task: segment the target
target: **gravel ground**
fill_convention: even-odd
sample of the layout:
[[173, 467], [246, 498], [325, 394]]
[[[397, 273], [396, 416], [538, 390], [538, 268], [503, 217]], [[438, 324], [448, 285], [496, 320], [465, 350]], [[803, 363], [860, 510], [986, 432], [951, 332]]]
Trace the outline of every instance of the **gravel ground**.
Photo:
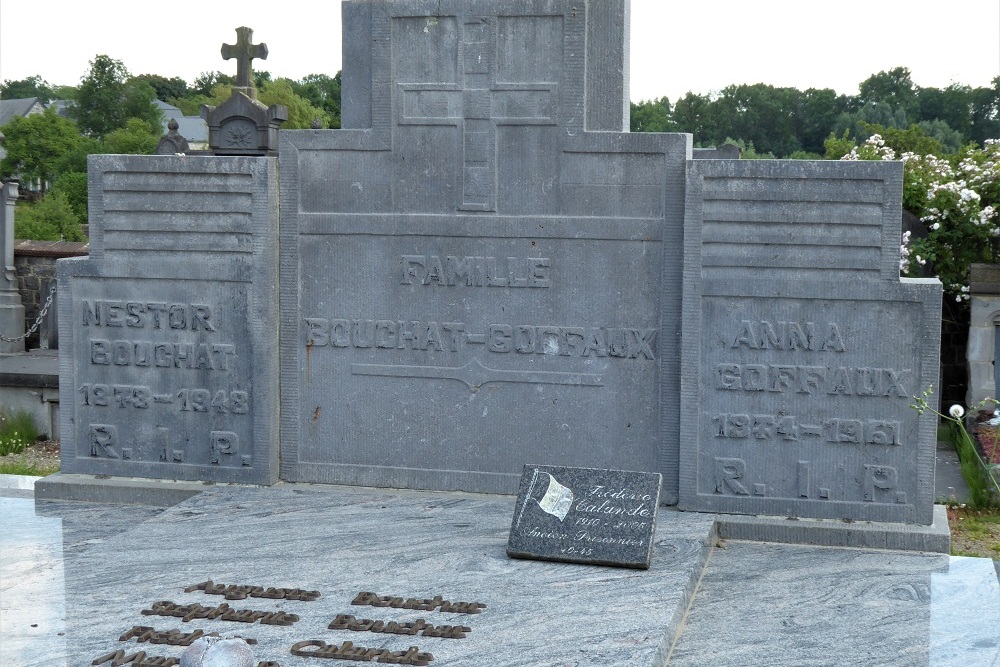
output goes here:
[[0, 457], [0, 463], [11, 461], [22, 462], [37, 468], [58, 469], [60, 465], [60, 445], [59, 441], [44, 440], [35, 442], [20, 453]]

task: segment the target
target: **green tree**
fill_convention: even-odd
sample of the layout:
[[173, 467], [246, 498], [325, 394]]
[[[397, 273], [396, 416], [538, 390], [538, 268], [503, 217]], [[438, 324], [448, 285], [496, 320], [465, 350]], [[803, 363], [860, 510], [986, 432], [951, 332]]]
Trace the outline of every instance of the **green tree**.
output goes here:
[[630, 131], [635, 132], [676, 132], [676, 126], [671, 117], [671, 105], [667, 97], [630, 104]]
[[71, 208], [80, 225], [88, 223], [88, 179], [86, 171], [69, 171], [61, 174], [56, 178], [45, 197], [63, 196]]
[[971, 93], [971, 139], [982, 144], [988, 139], [1000, 138], [1000, 75], [992, 80], [992, 87], [982, 87], [974, 89]]
[[53, 108], [48, 108], [43, 113], [15, 118], [2, 129], [4, 137], [1, 143], [7, 154], [0, 163], [0, 178], [9, 178], [15, 175], [28, 182], [39, 181], [43, 192], [58, 173], [58, 161], [78, 146], [82, 139], [75, 123], [58, 115]]
[[0, 99], [22, 99], [34, 97], [38, 97], [43, 104], [47, 104], [50, 100], [54, 99], [54, 92], [52, 86], [38, 75], [34, 75], [21, 80], [5, 80], [0, 86]]
[[696, 147], [713, 142], [716, 131], [716, 120], [711, 98], [707, 95], [699, 95], [689, 91], [674, 104], [673, 118], [677, 131], [693, 134], [693, 142]]
[[341, 73], [339, 72], [333, 77], [323, 74], [311, 74], [296, 82], [292, 82], [293, 91], [314, 106], [325, 110], [329, 128], [339, 128], [341, 124]]
[[924, 121], [928, 122], [939, 121], [947, 123], [948, 127], [961, 134], [959, 145], [968, 141], [972, 138], [972, 116], [973, 92], [970, 87], [958, 84], [952, 84], [945, 89], [931, 88], [917, 88], [917, 95], [919, 110], [915, 122]]
[[154, 103], [155, 91], [147, 82], [140, 80], [129, 82], [129, 74], [123, 63], [106, 55], [97, 55], [91, 63], [88, 72], [81, 80], [75, 105], [69, 109], [83, 132], [92, 136], [101, 137], [124, 126], [127, 118], [136, 117], [157, 125], [162, 122], [162, 114]]
[[798, 116], [800, 91], [793, 88], [779, 88], [761, 83], [751, 85], [732, 85], [724, 88], [713, 104], [717, 121], [713, 140], [718, 145], [729, 137], [736, 137], [753, 145], [760, 154], [770, 153], [782, 157], [802, 148], [796, 133], [796, 121]]
[[15, 237], [20, 239], [82, 241], [84, 237], [80, 224], [70, 204], [62, 193], [51, 193], [36, 203], [18, 205], [15, 215]]
[[136, 76], [131, 79], [132, 82], [143, 82], [148, 84], [154, 89], [156, 98], [166, 102], [173, 98], [180, 98], [185, 97], [189, 94], [188, 85], [185, 80], [179, 77], [167, 78], [159, 75], [151, 74], [145, 74]]
[[220, 85], [231, 86], [235, 85], [235, 78], [218, 71], [213, 72], [203, 72], [195, 79], [189, 90], [190, 94], [211, 97], [213, 94], [213, 89]]
[[909, 69], [904, 67], [897, 67], [888, 71], [882, 71], [871, 76], [859, 85], [859, 94], [856, 99], [858, 108], [871, 107], [883, 107], [891, 113], [902, 111], [904, 115], [902, 127], [906, 127], [918, 117], [919, 107], [919, 102], [916, 89], [913, 83]]
[[113, 131], [106, 135], [103, 141], [104, 147], [104, 152], [111, 154], [154, 154], [160, 133], [159, 128], [152, 128], [149, 123], [138, 118], [129, 118], [126, 122], [125, 127]]

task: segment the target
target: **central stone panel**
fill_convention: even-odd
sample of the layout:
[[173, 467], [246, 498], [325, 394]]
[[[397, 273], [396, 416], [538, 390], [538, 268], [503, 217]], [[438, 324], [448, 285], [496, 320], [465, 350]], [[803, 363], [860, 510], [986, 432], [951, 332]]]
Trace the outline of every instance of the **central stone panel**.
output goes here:
[[514, 493], [524, 463], [662, 472], [664, 502], [676, 502], [683, 181], [690, 140], [686, 135], [631, 135], [627, 133], [627, 2], [420, 2], [345, 2], [344, 130], [281, 133], [282, 477], [287, 480]]

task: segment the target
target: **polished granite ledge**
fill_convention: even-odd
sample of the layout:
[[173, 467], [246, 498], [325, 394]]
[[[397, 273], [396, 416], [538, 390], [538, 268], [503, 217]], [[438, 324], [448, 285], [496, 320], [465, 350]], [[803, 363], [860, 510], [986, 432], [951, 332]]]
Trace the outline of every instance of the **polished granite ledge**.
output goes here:
[[[1000, 664], [1000, 583], [992, 561], [922, 553], [761, 543], [719, 539], [710, 516], [665, 510], [659, 518], [652, 569], [641, 571], [506, 559], [504, 550], [514, 502], [510, 497], [356, 489], [213, 488], [170, 509], [2, 497], [0, 505], [0, 666], [84, 665], [116, 648], [147, 649], [153, 655], [178, 656], [180, 648], [116, 641], [132, 625], [258, 638], [258, 659], [277, 659], [283, 667], [321, 664], [289, 653], [291, 642], [310, 638], [401, 651], [414, 644], [435, 654], [433, 665], [714, 665], [909, 665], [935, 667]], [[218, 606], [224, 599], [182, 589], [207, 578], [219, 582], [321, 590], [323, 596], [315, 602], [257, 599], [227, 602], [234, 608], [297, 613], [302, 619], [291, 627], [145, 616], [139, 612], [159, 600]], [[376, 619], [467, 625], [474, 631], [464, 640], [327, 630], [326, 626], [338, 613]], [[351, 606], [350, 599], [362, 590], [396, 595], [486, 602], [486, 613], [477, 616]]]
[[[82, 665], [125, 645], [116, 638], [136, 624], [163, 630], [213, 630], [256, 638], [258, 660], [278, 660], [283, 667], [314, 665], [316, 660], [289, 654], [291, 643], [309, 639], [402, 651], [414, 644], [433, 653], [436, 665], [560, 665], [564, 664], [661, 665], [712, 544], [712, 516], [663, 511], [658, 521], [652, 567], [647, 571], [508, 559], [505, 550], [514, 501], [512, 497], [345, 489], [338, 492], [277, 489], [214, 488], [166, 510], [145, 508], [3, 498], [2, 512], [31, 533], [31, 523], [49, 530], [30, 551], [19, 537], [3, 538], [0, 563], [13, 551], [21, 554], [3, 575], [3, 640], [0, 644], [0, 663], [31, 667], [57, 664]], [[227, 601], [183, 588], [208, 579], [218, 582], [320, 590], [322, 597], [314, 602], [253, 598], [228, 602], [233, 608], [298, 614], [302, 619], [290, 627], [144, 616], [140, 611], [161, 600], [210, 606]], [[468, 639], [400, 636], [326, 629], [338, 613], [376, 619], [472, 626]], [[476, 615], [351, 606], [350, 601], [361, 591], [421, 598], [440, 595], [450, 600], [487, 603], [486, 611]], [[88, 510], [96, 513], [91, 533], [65, 529]], [[181, 648], [155, 645], [153, 655], [177, 656]]]

